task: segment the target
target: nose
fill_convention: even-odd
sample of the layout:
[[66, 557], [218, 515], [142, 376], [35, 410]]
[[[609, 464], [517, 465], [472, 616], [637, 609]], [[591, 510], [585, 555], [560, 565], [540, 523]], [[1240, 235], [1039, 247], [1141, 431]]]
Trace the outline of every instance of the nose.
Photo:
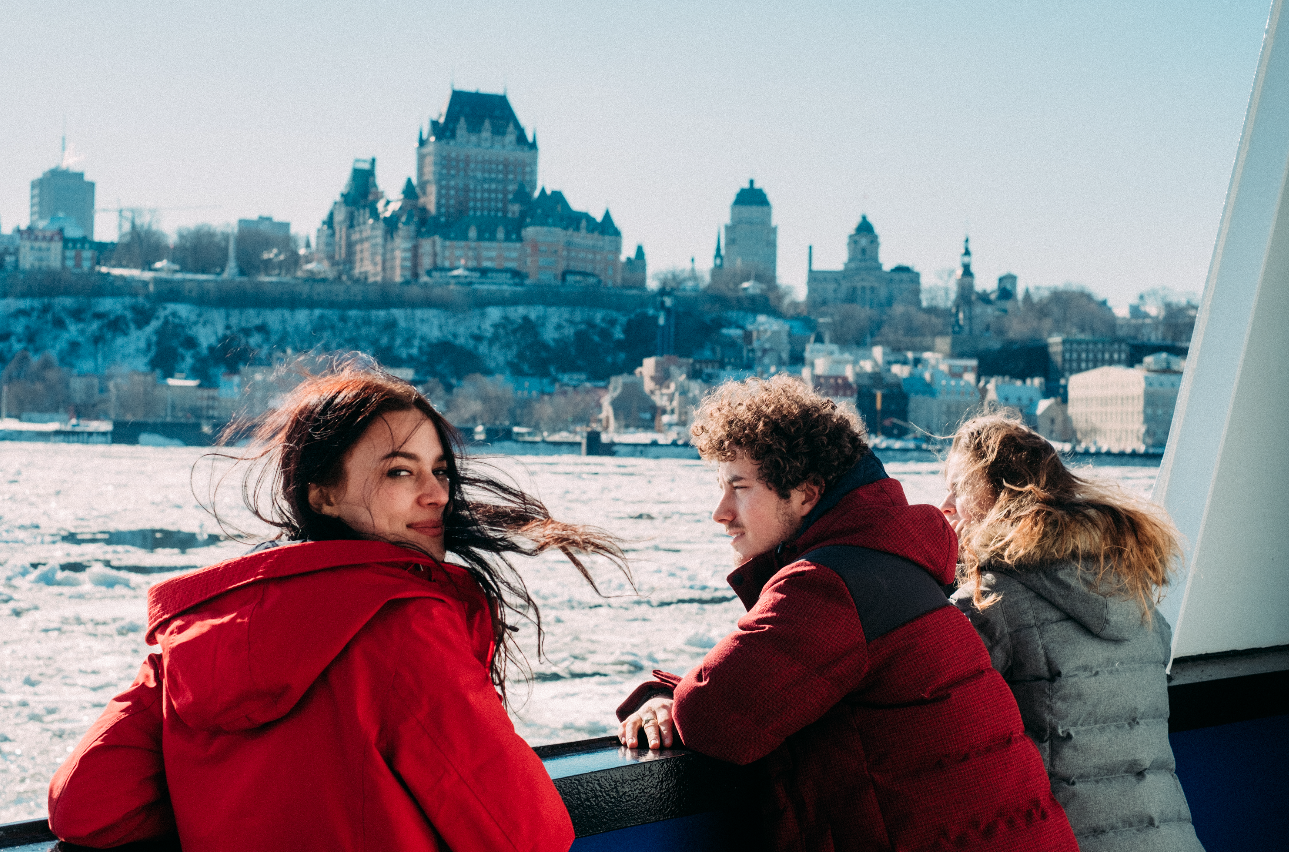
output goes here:
[[732, 496], [729, 491], [723, 491], [721, 499], [718, 504], [712, 515], [714, 521], [723, 525], [729, 525], [735, 518]]
[[948, 517], [956, 516], [956, 499], [954, 494], [951, 490], [946, 496], [938, 508]]
[[444, 506], [449, 498], [447, 483], [438, 477], [431, 475], [423, 486], [419, 498], [422, 505], [429, 506]]

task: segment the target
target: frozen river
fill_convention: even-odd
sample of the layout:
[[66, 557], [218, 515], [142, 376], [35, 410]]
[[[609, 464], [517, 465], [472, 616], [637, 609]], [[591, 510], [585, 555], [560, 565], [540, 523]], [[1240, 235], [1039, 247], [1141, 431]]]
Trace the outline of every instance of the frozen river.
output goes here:
[[[184, 571], [245, 553], [246, 545], [230, 541], [183, 552], [101, 540], [67, 541], [67, 534], [153, 529], [206, 533], [219, 530], [193, 494], [192, 482], [203, 495], [209, 474], [198, 465], [203, 449], [0, 443], [0, 823], [43, 816], [48, 779], [108, 700], [131, 681], [145, 655], [146, 592], [150, 585]], [[496, 463], [540, 496], [559, 519], [600, 525], [625, 538], [639, 594], [608, 570], [599, 572], [607, 598], [598, 597], [561, 557], [548, 556], [519, 565], [544, 613], [547, 658], [539, 663], [532, 652], [533, 629], [522, 629], [535, 677], [526, 701], [522, 683], [511, 686], [516, 728], [533, 745], [606, 735], [613, 730], [615, 705], [653, 668], [688, 671], [744, 611], [723, 579], [732, 566], [732, 552], [710, 514], [717, 497], [713, 470], [700, 461], [547, 456], [501, 458]], [[888, 472], [902, 481], [911, 502], [939, 503], [944, 493], [938, 463], [888, 463]], [[1138, 493], [1149, 493], [1157, 468], [1105, 466], [1096, 469]], [[146, 567], [161, 572], [145, 574], [112, 566]], [[234, 518], [251, 528], [244, 512]]]

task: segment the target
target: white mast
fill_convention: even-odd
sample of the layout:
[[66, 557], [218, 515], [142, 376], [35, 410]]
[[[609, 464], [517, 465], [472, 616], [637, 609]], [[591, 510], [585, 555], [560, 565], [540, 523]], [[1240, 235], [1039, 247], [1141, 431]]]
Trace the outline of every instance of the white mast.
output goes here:
[[1283, 331], [1289, 316], [1289, 31], [1283, 0], [1274, 0], [1221, 222], [1167, 446], [1153, 495], [1172, 515], [1186, 539], [1188, 572], [1177, 578], [1161, 609], [1174, 628], [1173, 658], [1289, 645], [1289, 625], [1284, 598], [1289, 579], [1289, 358]]

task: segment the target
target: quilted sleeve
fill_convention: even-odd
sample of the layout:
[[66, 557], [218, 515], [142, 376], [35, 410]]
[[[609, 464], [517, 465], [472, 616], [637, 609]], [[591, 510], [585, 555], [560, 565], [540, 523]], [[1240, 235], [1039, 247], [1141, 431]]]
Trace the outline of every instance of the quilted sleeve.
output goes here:
[[830, 570], [800, 562], [800, 567], [783, 570], [768, 582], [754, 606], [739, 620], [736, 631], [723, 639], [676, 687], [673, 717], [683, 743], [699, 752], [739, 764], [747, 764], [771, 752], [791, 735], [815, 721], [858, 686], [868, 667], [867, 647], [854, 603], [842, 580]]
[[[997, 601], [983, 610], [976, 608], [970, 590], [960, 588], [951, 598], [951, 602], [968, 617], [989, 653], [992, 667], [1008, 680], [1013, 658], [1011, 633], [1006, 616], [1006, 607], [1002, 601]], [[985, 575], [986, 592], [992, 590], [992, 575]]]

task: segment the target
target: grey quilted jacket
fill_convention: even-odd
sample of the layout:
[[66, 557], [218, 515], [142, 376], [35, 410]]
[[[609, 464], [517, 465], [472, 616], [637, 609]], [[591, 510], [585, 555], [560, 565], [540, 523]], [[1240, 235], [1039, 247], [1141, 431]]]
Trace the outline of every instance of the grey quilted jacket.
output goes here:
[[1057, 801], [1064, 807], [1082, 852], [1201, 852], [1183, 790], [1174, 772], [1174, 760], [1168, 738], [1168, 699], [1165, 669], [1171, 641], [1170, 627], [1158, 612], [1146, 626], [1135, 601], [1102, 596], [1087, 587], [1074, 563], [1057, 563], [1043, 569], [1001, 570], [983, 574], [983, 587], [1000, 595], [1000, 600], [983, 611], [975, 609], [969, 591], [961, 589], [952, 600], [971, 620], [989, 650], [994, 668], [1004, 676], [1017, 700], [1026, 731], [1039, 747]]

